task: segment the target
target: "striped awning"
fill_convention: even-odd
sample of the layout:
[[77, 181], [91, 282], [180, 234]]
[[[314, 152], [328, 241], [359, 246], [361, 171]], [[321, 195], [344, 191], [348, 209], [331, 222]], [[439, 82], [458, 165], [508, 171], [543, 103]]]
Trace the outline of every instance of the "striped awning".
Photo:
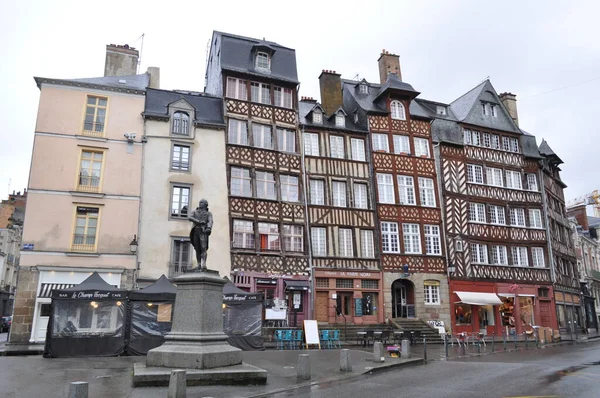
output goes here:
[[64, 289], [69, 288], [76, 285], [77, 284], [69, 284], [47, 283], [43, 283], [42, 282], [40, 291], [38, 295], [38, 298], [50, 298], [53, 290], [60, 290]]

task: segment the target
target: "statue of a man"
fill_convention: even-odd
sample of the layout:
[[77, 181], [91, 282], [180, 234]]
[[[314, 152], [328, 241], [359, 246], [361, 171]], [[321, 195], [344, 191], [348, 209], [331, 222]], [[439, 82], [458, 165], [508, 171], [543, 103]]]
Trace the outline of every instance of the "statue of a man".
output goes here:
[[209, 237], [212, 231], [213, 221], [212, 213], [208, 209], [208, 203], [205, 199], [199, 200], [199, 205], [191, 214], [187, 219], [195, 223], [190, 233], [190, 241], [195, 250], [199, 269], [206, 269], [207, 251], [209, 247]]

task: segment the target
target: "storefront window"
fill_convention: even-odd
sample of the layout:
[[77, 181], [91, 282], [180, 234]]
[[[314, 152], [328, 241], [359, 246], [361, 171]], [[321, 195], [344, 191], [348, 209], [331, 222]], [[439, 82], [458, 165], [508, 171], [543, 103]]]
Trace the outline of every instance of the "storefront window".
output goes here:
[[455, 322], [458, 326], [458, 324], [472, 324], [472, 306], [468, 304], [457, 304], [455, 308]]
[[523, 331], [528, 331], [532, 330], [532, 326], [535, 324], [534, 319], [534, 297], [528, 297], [519, 297], [519, 303], [520, 317], [521, 327]]
[[291, 304], [290, 309], [292, 311], [303, 312], [303, 292], [301, 291], [290, 291], [288, 297], [288, 303], [290, 303]]
[[483, 329], [488, 326], [494, 326], [495, 324], [494, 316], [493, 307], [492, 305], [488, 305], [486, 306], [479, 306], [479, 321], [480, 329]]
[[556, 305], [558, 316], [558, 320], [559, 328], [566, 328], [567, 323], [566, 322], [566, 317], [564, 305], [557, 305], [559, 304]]
[[514, 304], [514, 297], [500, 297], [502, 301], [502, 305], [499, 306], [499, 310], [501, 317], [502, 322], [502, 326], [505, 328], [505, 332], [509, 334], [514, 334], [515, 332]]
[[378, 293], [372, 292], [364, 292], [363, 295], [363, 315], [372, 315], [376, 316], [377, 314]]

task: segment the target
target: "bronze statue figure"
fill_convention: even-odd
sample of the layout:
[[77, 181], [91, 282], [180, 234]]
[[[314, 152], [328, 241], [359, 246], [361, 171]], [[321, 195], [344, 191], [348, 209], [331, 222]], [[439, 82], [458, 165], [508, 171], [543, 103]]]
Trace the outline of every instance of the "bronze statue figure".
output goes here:
[[207, 269], [206, 264], [207, 252], [209, 245], [209, 237], [212, 231], [213, 221], [212, 213], [208, 209], [208, 203], [205, 199], [199, 200], [199, 205], [187, 219], [195, 223], [190, 233], [190, 241], [195, 251], [199, 270], [203, 270]]

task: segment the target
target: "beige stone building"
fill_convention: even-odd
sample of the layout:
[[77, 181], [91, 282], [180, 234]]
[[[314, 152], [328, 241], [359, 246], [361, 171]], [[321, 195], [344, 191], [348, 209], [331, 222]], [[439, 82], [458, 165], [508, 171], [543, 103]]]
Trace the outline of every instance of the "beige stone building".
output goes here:
[[40, 95], [29, 181], [28, 204], [25, 216], [21, 258], [10, 343], [40, 342], [45, 340], [52, 290], [78, 284], [96, 270], [111, 285], [128, 288], [132, 286], [137, 266], [136, 254], [131, 252], [130, 244], [138, 233], [141, 181], [144, 94], [151, 81], [158, 85], [158, 78], [147, 73], [137, 75], [137, 51], [127, 46], [108, 45], [104, 77], [67, 80], [35, 77]]
[[192, 225], [188, 217], [201, 199], [207, 199], [214, 220], [207, 262], [209, 268], [220, 271], [221, 276], [229, 276], [231, 267], [230, 260], [230, 239], [225, 160], [225, 125], [223, 119], [223, 106], [221, 98], [194, 92], [172, 91], [148, 89], [144, 114], [143, 178], [139, 260], [140, 264], [139, 282], [140, 286], [159, 277], [163, 274], [173, 277], [197, 265], [195, 253], [190, 243], [189, 236]]

